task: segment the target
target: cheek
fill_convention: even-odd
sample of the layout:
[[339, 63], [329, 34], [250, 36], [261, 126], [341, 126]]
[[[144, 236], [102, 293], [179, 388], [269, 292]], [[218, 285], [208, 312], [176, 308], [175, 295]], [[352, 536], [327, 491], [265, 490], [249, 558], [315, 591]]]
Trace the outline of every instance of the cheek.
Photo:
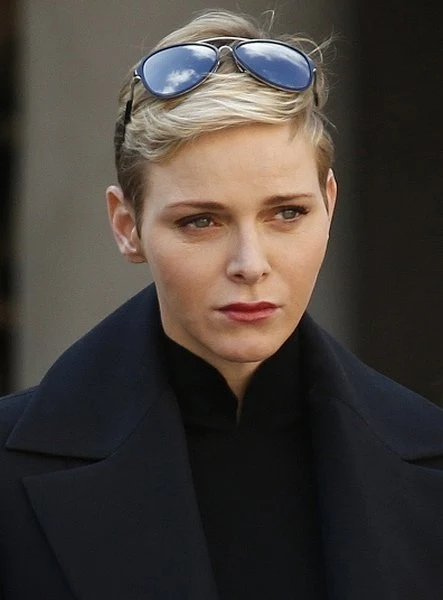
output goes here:
[[182, 280], [184, 279], [182, 266], [183, 262], [178, 259], [175, 255], [171, 255], [167, 252], [160, 252], [158, 248], [156, 251], [151, 253], [149, 264], [152, 276], [158, 287], [167, 288], [167, 289], [176, 287], [181, 285]]
[[314, 286], [323, 263], [325, 257], [327, 245], [327, 240], [323, 238], [317, 240], [310, 248], [305, 261], [305, 277], [306, 285], [310, 288], [311, 292]]
[[300, 278], [315, 276], [322, 264], [326, 251], [328, 238], [327, 231], [322, 227], [315, 232], [307, 231], [295, 241], [292, 247], [288, 246], [285, 249], [285, 264], [290, 266]]
[[322, 235], [315, 239], [311, 248], [310, 257], [313, 264], [320, 267], [322, 263], [326, 253], [328, 242], [328, 235]]
[[205, 290], [209, 288], [214, 269], [214, 265], [209, 253], [196, 248], [189, 248], [179, 244], [169, 243], [153, 245], [150, 255], [149, 267], [157, 288], [169, 305], [188, 306], [197, 304], [198, 297]]

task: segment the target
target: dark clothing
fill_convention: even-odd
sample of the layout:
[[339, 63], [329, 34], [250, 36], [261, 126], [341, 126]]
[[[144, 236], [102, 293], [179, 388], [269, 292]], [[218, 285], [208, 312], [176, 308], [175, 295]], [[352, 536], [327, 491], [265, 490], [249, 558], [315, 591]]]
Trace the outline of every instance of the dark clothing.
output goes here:
[[249, 383], [242, 405], [240, 420], [237, 425], [237, 400], [217, 370], [195, 355], [166, 338], [165, 343], [171, 386], [176, 395], [184, 422], [190, 462], [197, 499], [220, 600], [270, 600], [276, 598], [322, 599], [326, 597], [323, 589], [324, 569], [322, 564], [309, 426], [301, 385], [298, 334], [293, 334], [275, 355], [261, 365]]
[[[0, 575], [2, 600], [185, 600], [218, 600], [217, 592], [193, 482], [182, 418], [158, 352], [159, 334], [158, 308], [154, 288], [149, 286], [71, 347], [55, 364], [38, 387], [0, 401]], [[364, 365], [305, 315], [299, 325], [302, 370], [309, 418], [328, 600], [441, 600], [443, 591], [443, 411]], [[276, 580], [273, 600], [295, 600], [284, 596]]]

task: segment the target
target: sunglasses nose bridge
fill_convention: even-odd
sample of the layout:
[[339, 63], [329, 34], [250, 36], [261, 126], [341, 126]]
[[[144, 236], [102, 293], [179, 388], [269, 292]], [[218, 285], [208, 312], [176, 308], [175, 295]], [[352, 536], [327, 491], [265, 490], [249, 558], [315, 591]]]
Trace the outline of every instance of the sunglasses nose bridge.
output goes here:
[[244, 71], [243, 67], [239, 62], [236, 55], [235, 50], [232, 46], [228, 45], [223, 45], [218, 48], [219, 62], [220, 63], [223, 58], [224, 58], [228, 53], [239, 71]]
[[221, 57], [223, 51], [228, 51], [233, 57], [233, 50], [231, 46], [227, 45], [222, 45], [218, 47], [218, 51]]
[[237, 65], [237, 63], [235, 53], [233, 49], [230, 45], [223, 45], [218, 48], [218, 50], [219, 62], [226, 57], [228, 53]]

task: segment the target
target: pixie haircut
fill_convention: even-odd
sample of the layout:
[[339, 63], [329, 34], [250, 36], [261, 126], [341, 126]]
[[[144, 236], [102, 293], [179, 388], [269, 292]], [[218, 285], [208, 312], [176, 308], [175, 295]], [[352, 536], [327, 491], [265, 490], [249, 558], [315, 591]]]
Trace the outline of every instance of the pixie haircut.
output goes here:
[[124, 125], [125, 106], [129, 97], [135, 66], [131, 69], [124, 81], [119, 96], [119, 109], [114, 138], [115, 158], [118, 181], [126, 200], [133, 209], [138, 231], [140, 232], [143, 204], [149, 188], [149, 163], [168, 160], [184, 144], [206, 133], [253, 123], [292, 124], [294, 133], [303, 132], [312, 143], [315, 149], [319, 181], [324, 196], [328, 172], [333, 162], [333, 143], [327, 128], [328, 123], [323, 112], [327, 98], [328, 90], [324, 69], [322, 48], [306, 37], [285, 35], [275, 36], [270, 31], [271, 25], [262, 26], [249, 17], [227, 11], [216, 10], [203, 13], [184, 26], [165, 37], [157, 45], [154, 50], [175, 44], [199, 41], [206, 38], [223, 37], [234, 37], [281, 40], [301, 50], [310, 57], [316, 67], [316, 102], [312, 87], [302, 92], [282, 91], [262, 83], [245, 73], [239, 72], [229, 55], [225, 58], [216, 73], [211, 74], [197, 89], [178, 97], [165, 100], [152, 96], [140, 82], [134, 89], [134, 98], [130, 122]]

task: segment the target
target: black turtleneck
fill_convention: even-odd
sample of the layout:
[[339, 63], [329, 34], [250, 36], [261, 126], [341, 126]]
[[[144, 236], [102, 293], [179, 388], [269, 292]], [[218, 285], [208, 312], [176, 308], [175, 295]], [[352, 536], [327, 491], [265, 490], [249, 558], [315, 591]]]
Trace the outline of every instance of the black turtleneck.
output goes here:
[[295, 332], [273, 357], [261, 364], [250, 381], [243, 402], [240, 419], [237, 425], [237, 400], [218, 370], [165, 336], [165, 349], [171, 385], [177, 397], [185, 428], [196, 494], [220, 600], [319, 600], [325, 598], [319, 532], [316, 510], [314, 476], [311, 463], [309, 425], [304, 407], [299, 365], [299, 337]]

